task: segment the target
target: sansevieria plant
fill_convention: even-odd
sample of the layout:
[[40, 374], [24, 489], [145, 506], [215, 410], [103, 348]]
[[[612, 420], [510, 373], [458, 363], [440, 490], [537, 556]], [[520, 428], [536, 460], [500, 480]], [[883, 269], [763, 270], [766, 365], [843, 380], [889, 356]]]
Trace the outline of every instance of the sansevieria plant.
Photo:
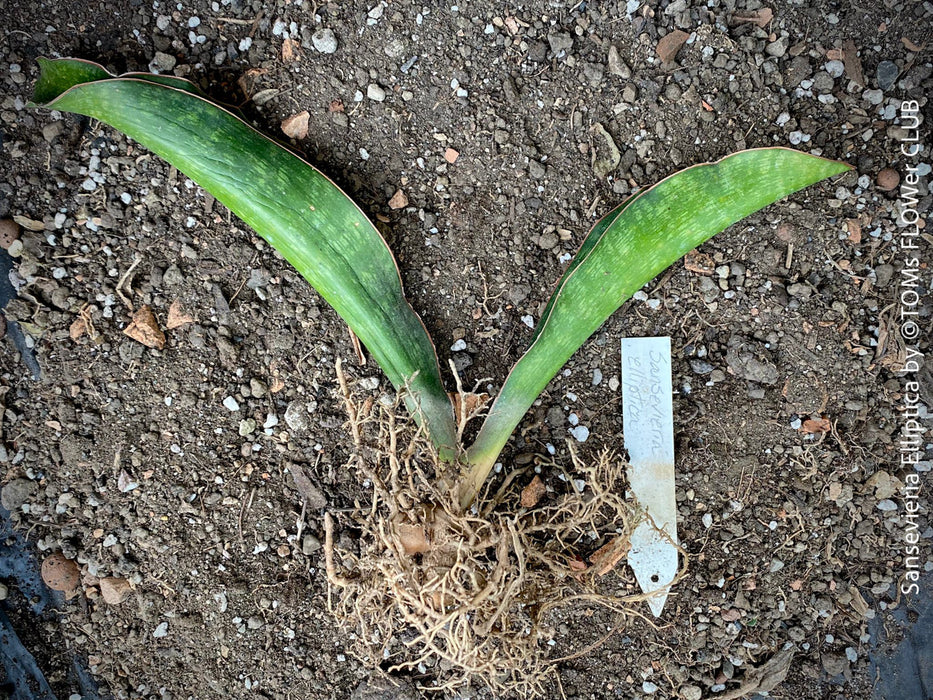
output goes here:
[[173, 77], [140, 73], [113, 76], [97, 64], [75, 59], [39, 60], [41, 70], [33, 105], [90, 116], [117, 128], [176, 167], [220, 201], [277, 249], [350, 326], [397, 389], [405, 388], [405, 403], [436, 447], [441, 460], [461, 463], [458, 502], [465, 509], [474, 500], [516, 425], [563, 364], [606, 319], [647, 282], [699, 244], [748, 215], [800, 189], [848, 170], [848, 165], [782, 147], [744, 150], [712, 163], [687, 168], [633, 195], [595, 224], [556, 287], [524, 356], [516, 363], [493, 402], [472, 446], [457, 445], [457, 421], [441, 378], [436, 351], [426, 329], [404, 296], [398, 269], [388, 245], [358, 206], [318, 169], [203, 95], [191, 82]]

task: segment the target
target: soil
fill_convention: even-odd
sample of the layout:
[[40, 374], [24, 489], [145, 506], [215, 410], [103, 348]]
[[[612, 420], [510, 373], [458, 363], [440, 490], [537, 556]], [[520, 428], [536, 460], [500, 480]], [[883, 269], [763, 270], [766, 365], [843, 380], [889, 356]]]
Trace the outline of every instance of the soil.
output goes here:
[[[291, 144], [338, 182], [378, 223], [398, 258], [408, 295], [438, 344], [442, 364], [452, 357], [464, 381], [494, 392], [523, 351], [558, 276], [593, 223], [632, 192], [684, 167], [748, 147], [784, 145], [848, 161], [855, 171], [790, 197], [733, 226], [653, 282], [608, 321], [547, 388], [502, 456], [506, 464], [549, 452], [570, 466], [567, 441], [576, 422], [590, 429], [582, 454], [623, 447], [619, 383], [619, 338], [662, 334], [672, 336], [680, 538], [691, 557], [691, 571], [673, 592], [658, 625], [590, 610], [567, 616], [556, 628], [552, 658], [570, 657], [615, 628], [601, 648], [561, 662], [549, 698], [716, 698], [759, 689], [781, 698], [868, 698], [874, 691], [879, 619], [893, 648], [918, 617], [890, 618], [929, 599], [928, 577], [918, 593], [903, 596], [908, 477], [928, 484], [932, 444], [919, 464], [902, 466], [897, 455], [903, 422], [905, 343], [899, 342], [900, 190], [889, 178], [919, 174], [918, 212], [929, 211], [932, 8], [929, 3], [770, 2], [745, 0], [441, 4], [229, 0], [27, 3], [0, 0], [0, 146], [0, 218], [27, 217], [15, 251], [18, 297], [5, 310], [7, 323], [19, 322], [42, 370], [36, 382], [11, 341], [3, 340], [1, 482], [13, 525], [40, 561], [57, 552], [78, 563], [83, 583], [55, 616], [36, 616], [12, 573], [1, 604], [60, 699], [78, 692], [70, 659], [86, 665], [103, 694], [118, 698], [488, 698], [482, 685], [428, 693], [445, 679], [440, 666], [401, 676], [395, 690], [349, 652], [353, 642], [332, 617], [321, 548], [324, 511], [341, 512], [368, 497], [344, 466], [352, 450], [333, 371], [339, 356], [359, 390], [378, 396], [392, 389], [373, 362], [361, 367], [342, 321], [273, 250], [188, 179], [111, 128], [79, 117], [27, 108], [40, 56], [75, 56], [100, 62], [115, 72], [156, 69], [191, 78], [219, 100], [238, 104], [257, 127], [285, 141], [280, 122], [307, 109], [310, 134]], [[175, 301], [195, 320], [168, 332], [164, 350], [151, 349], [123, 334], [135, 310], [149, 305], [162, 328]], [[902, 100], [918, 101], [921, 155], [904, 156]], [[932, 571], [928, 495], [920, 493], [921, 570]], [[671, 63], [658, 59], [658, 43], [677, 29], [690, 36]], [[928, 363], [918, 373], [926, 428], [933, 390]], [[300, 464], [316, 491], [305, 502], [287, 468]], [[122, 602], [104, 600], [105, 578], [131, 584]], [[929, 234], [920, 237], [923, 290], [929, 292]], [[630, 570], [619, 566], [612, 584], [622, 593], [636, 590]], [[609, 148], [603, 130], [620, 150], [620, 163], [607, 174], [601, 162]], [[924, 330], [930, 327], [930, 295], [917, 305]], [[342, 528], [340, 545], [352, 549], [355, 530]], [[931, 337], [923, 335], [909, 346], [928, 353]], [[560, 474], [544, 469], [544, 481], [556, 488]], [[400, 188], [409, 204], [388, 206]], [[789, 658], [787, 677], [772, 671]]]

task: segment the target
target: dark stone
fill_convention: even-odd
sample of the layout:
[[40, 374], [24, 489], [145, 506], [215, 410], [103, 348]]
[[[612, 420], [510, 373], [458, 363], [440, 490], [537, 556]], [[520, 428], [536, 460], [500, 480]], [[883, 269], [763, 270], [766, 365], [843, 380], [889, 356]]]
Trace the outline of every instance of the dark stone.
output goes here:
[[876, 70], [876, 77], [878, 88], [884, 91], [890, 90], [893, 86], [899, 74], [900, 70], [898, 66], [891, 61], [886, 60], [879, 63]]

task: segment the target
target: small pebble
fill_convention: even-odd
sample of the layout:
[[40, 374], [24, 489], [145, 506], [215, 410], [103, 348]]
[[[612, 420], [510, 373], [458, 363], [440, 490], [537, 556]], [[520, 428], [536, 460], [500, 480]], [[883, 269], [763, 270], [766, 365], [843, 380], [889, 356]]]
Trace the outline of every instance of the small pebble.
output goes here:
[[364, 377], [359, 380], [358, 384], [360, 388], [366, 391], [374, 391], [379, 388], [380, 381], [378, 377], [373, 376], [369, 377]]
[[22, 505], [28, 502], [38, 489], [38, 485], [29, 479], [21, 478], [11, 480], [0, 489], [0, 503], [6, 510], [13, 511], [19, 510]]
[[896, 64], [888, 60], [884, 60], [879, 63], [876, 70], [876, 79], [879, 90], [886, 92], [892, 88], [899, 74], [900, 70]]
[[328, 28], [324, 28], [319, 30], [312, 35], [312, 44], [317, 51], [324, 54], [331, 54], [335, 53], [338, 47], [338, 43], [335, 35], [332, 30]]
[[824, 66], [824, 68], [829, 75], [833, 78], [838, 78], [842, 76], [844, 72], [844, 65], [842, 61], [834, 59], [827, 62]]
[[0, 249], [8, 250], [14, 241], [18, 240], [21, 233], [20, 228], [16, 222], [10, 219], [0, 220]]
[[788, 47], [788, 37], [782, 37], [766, 46], [765, 50], [768, 55], [779, 58], [785, 55]]
[[869, 90], [865, 90], [862, 94], [863, 99], [869, 103], [869, 104], [876, 105], [880, 104], [883, 100], [884, 96], [882, 91], [878, 89], [873, 89]]
[[168, 622], [162, 621], [157, 627], [153, 633], [153, 638], [163, 638], [167, 636], [168, 632]]
[[569, 52], [573, 45], [573, 39], [570, 34], [562, 33], [556, 33], [548, 36], [547, 39], [553, 54], [557, 55], [562, 52]]
[[366, 96], [370, 99], [377, 102], [385, 101], [386, 93], [384, 89], [375, 83], [368, 84]]
[[15, 258], [21, 256], [24, 249], [24, 246], [21, 240], [17, 239], [8, 245], [7, 251], [11, 257]]
[[588, 439], [589, 435], [589, 430], [586, 426], [578, 425], [570, 430], [571, 435], [579, 442], [583, 443]]
[[700, 687], [693, 685], [682, 686], [680, 690], [680, 697], [684, 700], [701, 700], [702, 696], [702, 690]]
[[234, 412], [239, 411], [240, 407], [237, 401], [231, 396], [227, 396], [223, 401], [223, 406], [226, 407], [229, 411]]
[[284, 419], [290, 430], [298, 433], [302, 432], [308, 428], [309, 422], [306, 404], [302, 401], [296, 400], [289, 403], [285, 412]]
[[160, 51], [156, 51], [153, 59], [150, 63], [150, 68], [162, 71], [171, 71], [175, 66], [177, 61], [175, 57], [169, 54]]
[[310, 555], [321, 549], [321, 543], [317, 537], [309, 534], [304, 536], [302, 543], [302, 553], [306, 555]]
[[897, 171], [891, 168], [885, 168], [879, 172], [876, 181], [879, 188], [884, 191], [892, 191], [897, 187], [900, 181], [900, 177]]

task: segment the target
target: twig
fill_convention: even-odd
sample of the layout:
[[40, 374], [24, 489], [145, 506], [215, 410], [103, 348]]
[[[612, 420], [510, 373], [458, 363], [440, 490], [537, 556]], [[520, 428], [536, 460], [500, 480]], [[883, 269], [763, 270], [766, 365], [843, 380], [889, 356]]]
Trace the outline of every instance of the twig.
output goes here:
[[214, 21], [244, 26], [248, 26], [252, 24], [254, 20], [245, 20], [236, 18], [218, 17]]
[[129, 268], [121, 277], [116, 287], [116, 292], [120, 298], [127, 307], [131, 313], [135, 311], [133, 304], [122, 292], [122, 288], [129, 277], [142, 260], [142, 258], [137, 255]]

